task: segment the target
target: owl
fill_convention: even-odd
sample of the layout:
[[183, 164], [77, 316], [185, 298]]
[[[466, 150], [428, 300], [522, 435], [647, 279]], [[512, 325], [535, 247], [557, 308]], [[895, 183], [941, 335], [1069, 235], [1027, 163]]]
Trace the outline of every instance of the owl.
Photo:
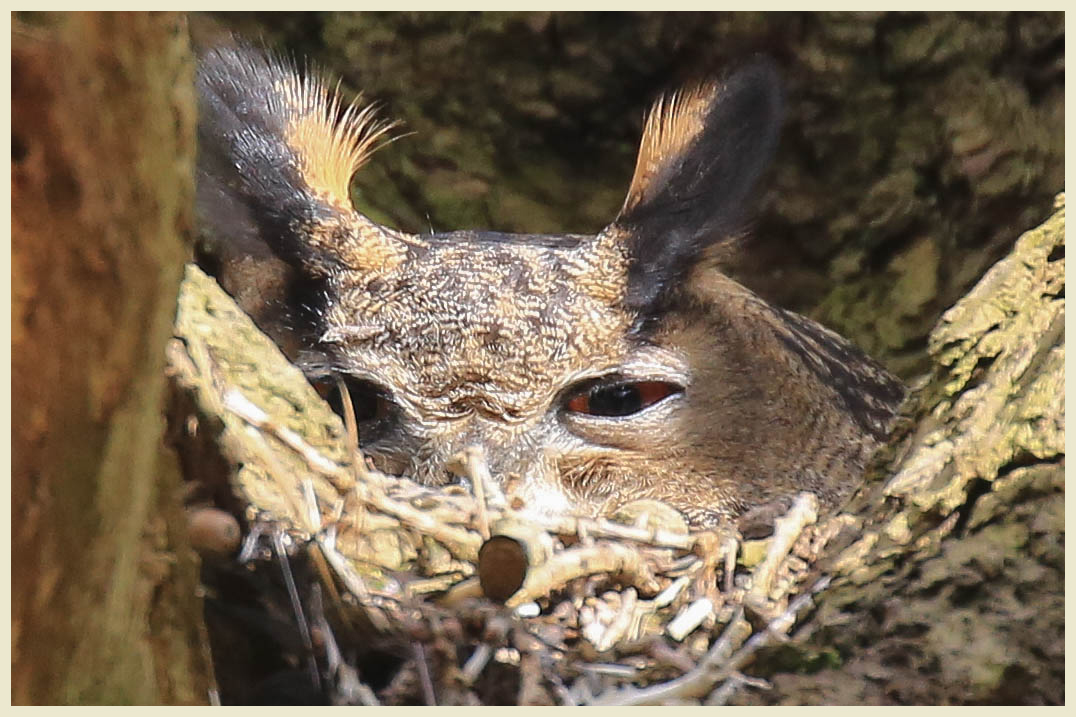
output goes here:
[[722, 272], [716, 249], [743, 232], [750, 198], [777, 145], [783, 103], [777, 71], [766, 59], [751, 60], [732, 73], [665, 96], [654, 105], [646, 120], [633, 176], [620, 211], [598, 235], [511, 234], [470, 229], [413, 235], [378, 224], [354, 209], [349, 184], [387, 128], [368, 108], [345, 104], [327, 83], [264, 51], [240, 45], [211, 49], [200, 59], [197, 199], [202, 261], [256, 322], [315, 383], [344, 382], [356, 409], [361, 449], [381, 469], [433, 486], [457, 480], [447, 466], [463, 449], [478, 446], [513, 507], [538, 516], [573, 514], [600, 517], [639, 499], [665, 502], [701, 528], [737, 518], [743, 525], [772, 515], [801, 490], [816, 493], [823, 505], [834, 506], [856, 487], [870, 454], [884, 438], [904, 390], [900, 382], [844, 339], [813, 321], [770, 304]]

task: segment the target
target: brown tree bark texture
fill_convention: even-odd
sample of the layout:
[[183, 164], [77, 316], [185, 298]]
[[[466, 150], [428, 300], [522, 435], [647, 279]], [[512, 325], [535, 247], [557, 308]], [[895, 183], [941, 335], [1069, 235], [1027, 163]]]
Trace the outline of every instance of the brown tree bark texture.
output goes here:
[[12, 354], [13, 421], [12, 530], [12, 702], [17, 703], [174, 703], [205, 701], [208, 674], [201, 645], [196, 563], [184, 544], [177, 469], [162, 451], [163, 346], [170, 329], [191, 221], [194, 132], [193, 70], [185, 21], [173, 14], [29, 14], [15, 17], [12, 60]]
[[1064, 254], [1065, 203], [1060, 195], [1050, 220], [1019, 238], [1012, 254], [993, 267], [972, 291], [945, 314], [929, 338], [934, 369], [905, 405], [905, 420], [887, 448], [877, 456], [875, 474], [847, 509], [858, 518], [846, 547], [823, 568], [837, 577], [819, 599], [819, 608], [799, 634], [805, 644], [796, 662], [803, 667], [824, 651], [842, 663], [840, 669], [775, 676], [775, 691], [755, 694], [758, 700], [787, 704], [1064, 704], [1064, 597], [1065, 347]]

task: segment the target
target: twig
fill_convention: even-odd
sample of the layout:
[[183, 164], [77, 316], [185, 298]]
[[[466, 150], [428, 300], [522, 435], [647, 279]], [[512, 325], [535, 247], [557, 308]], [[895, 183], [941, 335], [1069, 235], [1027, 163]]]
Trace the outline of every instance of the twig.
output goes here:
[[380, 703], [372, 689], [361, 680], [357, 672], [352, 666], [345, 663], [341, 663], [337, 672], [339, 684], [339, 691], [345, 696], [346, 704], [353, 705], [357, 703], [363, 706], [380, 706]]
[[630, 627], [637, 605], [637, 592], [633, 587], [629, 587], [621, 593], [621, 604], [613, 620], [606, 628], [600, 639], [593, 644], [598, 652], [604, 652], [610, 649], [623, 637]]
[[[737, 671], [754, 653], [774, 639], [775, 634], [785, 635], [795, 620], [797, 613], [809, 603], [813, 596], [827, 587], [831, 579], [827, 576], [821, 579], [807, 592], [802, 594], [792, 601], [787, 610], [770, 622], [765, 629], [756, 633], [744, 642], [752, 628], [743, 620], [743, 607], [739, 608], [726, 629], [695, 668], [679, 678], [642, 689], [629, 686], [610, 691], [594, 700], [592, 704], [610, 706], [623, 706], [653, 704], [664, 704], [686, 699], [697, 699], [710, 692], [717, 683]], [[736, 651], [737, 644], [744, 645]]]
[[[479, 464], [484, 468], [485, 462], [480, 448], [472, 446], [466, 449], [466, 462], [470, 476], [477, 505], [477, 519], [479, 532], [483, 539], [488, 541], [491, 536], [489, 519], [486, 498], [486, 485], [485, 476], [481, 474]], [[483, 472], [488, 474], [488, 468]]]
[[425, 650], [421, 642], [415, 641], [412, 645], [415, 656], [416, 667], [423, 693], [426, 705], [431, 706], [437, 705], [435, 692], [425, 654]]
[[300, 485], [306, 508], [306, 519], [310, 528], [312, 533], [320, 532], [323, 526], [320, 510], [317, 499], [312, 480], [308, 477], [303, 477], [300, 481]]
[[321, 681], [309, 628], [287, 556], [283, 538], [284, 532], [278, 529], [273, 531], [272, 535], [273, 543], [295, 617], [300, 636], [306, 655], [306, 660], [313, 684], [316, 690], [321, 690]]
[[309, 548], [307, 553], [321, 579], [321, 583], [329, 593], [329, 599], [349, 629], [355, 628], [348, 612], [344, 607], [342, 598], [337, 588], [333, 571], [326, 559], [324, 552], [325, 548], [320, 541], [315, 541]]
[[546, 676], [552, 686], [554, 691], [560, 699], [561, 703], [565, 706], [578, 706], [578, 702], [575, 699], [571, 691], [564, 683], [560, 676], [554, 671], [549, 671]]
[[278, 425], [269, 418], [268, 414], [240, 393], [237, 389], [229, 388], [224, 391], [222, 398], [223, 406], [252, 425], [275, 437], [304, 458], [306, 462], [323, 474], [338, 478], [342, 476], [350, 478], [342, 468], [316, 451], [297, 434], [288, 427]]
[[652, 546], [685, 550], [690, 550], [696, 545], [696, 535], [680, 533], [664, 529], [632, 526], [603, 519], [592, 519], [569, 516], [561, 517], [545, 517], [535, 516], [534, 521], [548, 532], [561, 535], [589, 535], [600, 538], [609, 538], [621, 540], [627, 540]]
[[338, 551], [326, 545], [319, 538], [317, 542], [322, 555], [331, 566], [344, 585], [359, 601], [362, 605], [367, 616], [378, 630], [385, 632], [390, 630], [391, 626], [388, 620], [376, 606], [372, 605], [371, 595], [361, 577]]
[[675, 640], [679, 642], [692, 632], [705, 620], [714, 614], [714, 604], [709, 598], [703, 597], [684, 608], [666, 627], [666, 632]]
[[652, 604], [655, 609], [659, 609], [668, 605], [672, 604], [683, 590], [690, 582], [690, 578], [686, 576], [681, 576], [674, 581], [653, 599]]
[[648, 653], [657, 661], [674, 667], [682, 672], [688, 672], [695, 668], [695, 663], [685, 652], [683, 645], [677, 649], [673, 649], [664, 638], [659, 636], [651, 639], [648, 648]]
[[605, 542], [589, 547], [573, 548], [554, 555], [545, 562], [529, 571], [522, 587], [504, 603], [511, 608], [551, 593], [577, 578], [601, 573], [622, 574], [641, 591], [650, 594], [657, 592], [659, 586], [650, 568], [640, 554], [629, 546], [611, 542]]
[[745, 675], [739, 672], [733, 672], [718, 688], [713, 691], [705, 701], [706, 706], [724, 706], [740, 687], [745, 686], [754, 687], [758, 689], [769, 689], [773, 686], [766, 680]]
[[241, 565], [248, 563], [254, 559], [259, 546], [260, 540], [266, 530], [266, 524], [260, 521], [256, 521], [252, 523], [249, 531], [243, 540], [242, 546], [236, 559], [237, 563]]
[[796, 540], [806, 526], [817, 521], [818, 498], [813, 494], [804, 492], [798, 495], [789, 511], [775, 521], [775, 531], [765, 557], [752, 573], [752, 585], [746, 599], [755, 602], [765, 602], [768, 598], [774, 577], [783, 559], [787, 556]]
[[[354, 486], [359, 501], [368, 503], [380, 512], [391, 515], [405, 524], [439, 541], [457, 558], [474, 562], [482, 541], [481, 537], [471, 532], [446, 525], [434, 516], [418, 510], [407, 504], [393, 499], [375, 486], [367, 482], [357, 482], [340, 466], [320, 454], [290, 429], [274, 424], [263, 411], [234, 389], [228, 389], [225, 393], [225, 407], [255, 427], [277, 438], [294, 451], [315, 471], [328, 478], [338, 487], [342, 481]], [[284, 490], [286, 497], [292, 504], [297, 515], [304, 515], [289, 492]], [[367, 475], [381, 478], [388, 478], [370, 470]], [[269, 463], [275, 462], [271, 456], [266, 456]]]
[[410, 527], [432, 537], [447, 548], [456, 558], [473, 562], [477, 561], [478, 552], [483, 542], [481, 536], [474, 532], [449, 526], [438, 520], [436, 516], [416, 509], [409, 504], [394, 500], [379, 491], [367, 490], [365, 498], [378, 511], [391, 515]]
[[577, 666], [581, 671], [598, 675], [603, 675], [630, 679], [635, 677], [638, 673], [638, 669], [632, 666], [613, 663], [582, 663]]
[[701, 696], [709, 691], [722, 675], [714, 668], [725, 663], [735, 649], [750, 633], [751, 628], [743, 619], [743, 611], [741, 607], [721, 636], [694, 669], [678, 678], [641, 689], [630, 686], [612, 690], [595, 699], [591, 704], [609, 706], [623, 706], [664, 704], [672, 701]]
[[473, 685], [490, 660], [493, 654], [493, 648], [488, 644], [483, 642], [478, 644], [475, 650], [465, 663], [461, 670], [461, 678], [467, 686]]
[[366, 465], [364, 457], [359, 447], [359, 436], [354, 411], [354, 405], [345, 381], [338, 377], [337, 382], [337, 388], [340, 394], [343, 408], [345, 428], [347, 433], [348, 447], [352, 460], [352, 468], [356, 481], [365, 480], [370, 477], [370, 472]]

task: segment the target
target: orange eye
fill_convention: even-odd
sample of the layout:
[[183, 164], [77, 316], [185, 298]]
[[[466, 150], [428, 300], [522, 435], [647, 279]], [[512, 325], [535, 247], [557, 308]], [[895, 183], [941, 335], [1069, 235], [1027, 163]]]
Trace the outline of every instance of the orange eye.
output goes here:
[[572, 397], [565, 403], [565, 408], [571, 412], [595, 416], [612, 417], [622, 417], [635, 414], [682, 390], [678, 385], [659, 381], [640, 381], [593, 385]]

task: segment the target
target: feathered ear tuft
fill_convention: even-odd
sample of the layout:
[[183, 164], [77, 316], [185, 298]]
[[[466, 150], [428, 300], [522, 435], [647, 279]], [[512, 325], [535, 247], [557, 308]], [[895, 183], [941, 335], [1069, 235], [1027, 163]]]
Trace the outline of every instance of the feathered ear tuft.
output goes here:
[[656, 188], [664, 184], [668, 178], [661, 176], [674, 167], [676, 158], [682, 157], [704, 128], [707, 113], [720, 87], [715, 83], [711, 82], [679, 90], [660, 97], [649, 110], [646, 118], [635, 169], [621, 215], [629, 213], [636, 207], [650, 199]]
[[669, 95], [656, 102], [647, 119], [633, 179], [621, 213], [607, 232], [622, 237], [631, 258], [627, 306], [643, 314], [657, 309], [672, 288], [677, 286], [708, 245], [739, 232], [746, 215], [745, 206], [755, 183], [769, 164], [777, 144], [782, 111], [782, 98], [776, 69], [772, 62], [761, 58], [722, 79]]
[[349, 195], [350, 179], [393, 125], [375, 119], [373, 108], [343, 107], [338, 92], [330, 89], [311, 73], [301, 73], [289, 62], [247, 46], [213, 48], [202, 56], [197, 75], [199, 102], [198, 210], [201, 227], [212, 235], [210, 243], [236, 242], [241, 239], [260, 242], [283, 261], [311, 275], [324, 275], [341, 266], [374, 265], [398, 260], [402, 250], [380, 227], [354, 210]]
[[196, 81], [199, 96], [198, 151], [196, 203], [199, 226], [201, 260], [261, 326], [279, 340], [286, 334], [317, 336], [316, 324], [325, 295], [324, 281], [343, 270], [376, 272], [403, 262], [407, 251], [401, 236], [375, 223], [353, 209], [349, 191], [350, 180], [393, 124], [376, 120], [373, 109], [343, 104], [337, 89], [331, 89], [310, 72], [301, 72], [292, 63], [261, 50], [242, 44], [213, 48], [200, 57]]
[[397, 123], [377, 119], [375, 105], [359, 106], [360, 97], [343, 108], [338, 85], [330, 90], [315, 73], [288, 72], [280, 88], [289, 116], [286, 129], [288, 143], [294, 148], [303, 167], [303, 177], [312, 188], [327, 200], [350, 211], [351, 205], [349, 189], [351, 178], [380, 145], [392, 141], [384, 137]]

